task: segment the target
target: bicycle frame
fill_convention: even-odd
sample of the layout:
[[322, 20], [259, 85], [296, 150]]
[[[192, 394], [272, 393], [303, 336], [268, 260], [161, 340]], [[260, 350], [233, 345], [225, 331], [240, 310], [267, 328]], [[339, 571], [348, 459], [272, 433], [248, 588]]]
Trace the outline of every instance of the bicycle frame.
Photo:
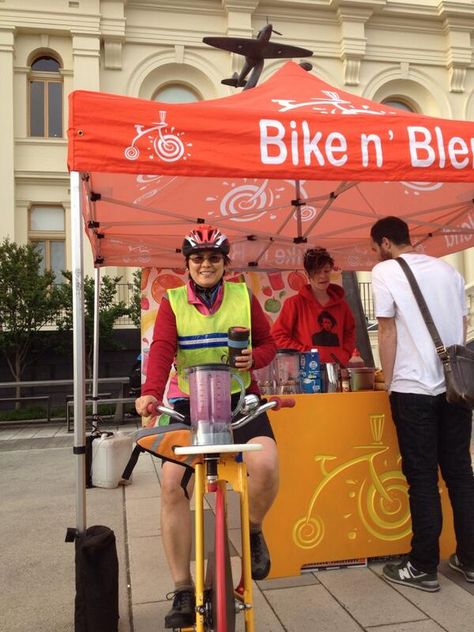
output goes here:
[[[235, 611], [243, 611], [245, 620], [245, 632], [251, 632], [255, 630], [253, 609], [247, 471], [244, 461], [236, 461], [235, 456], [241, 452], [262, 450], [262, 445], [253, 443], [241, 444], [209, 445], [194, 445], [175, 447], [174, 451], [177, 456], [200, 456], [201, 460], [195, 466], [195, 543], [196, 557], [195, 582], [196, 614], [194, 627], [181, 628], [181, 632], [235, 632]], [[225, 564], [231, 562], [225, 558], [228, 540], [225, 513], [227, 484], [240, 495], [241, 540], [242, 550], [242, 575], [238, 587], [234, 590], [233, 583], [230, 587]], [[208, 563], [213, 574], [213, 581], [216, 585], [216, 593], [211, 600], [205, 578], [204, 549], [204, 493], [216, 493], [216, 504], [215, 551], [209, 555]], [[244, 405], [241, 410], [245, 416], [231, 424], [233, 428], [238, 428], [248, 423], [264, 411], [271, 408], [293, 407], [295, 403], [292, 398], [284, 399], [273, 397], [261, 405], [257, 396], [248, 394], [244, 399]], [[155, 409], [182, 421], [184, 417], [172, 409], [159, 405]], [[230, 627], [228, 617], [229, 610], [231, 614]], [[153, 409], [153, 403], [148, 406]]]
[[[204, 498], [206, 493], [216, 492], [217, 496], [221, 495], [221, 502], [216, 502], [216, 531], [216, 540], [226, 538], [225, 517], [218, 512], [225, 512], [225, 505], [227, 485], [240, 495], [240, 508], [242, 556], [242, 577], [238, 592], [234, 590], [234, 597], [237, 601], [237, 606], [244, 614], [246, 632], [254, 632], [255, 628], [254, 619], [250, 551], [249, 517], [246, 463], [234, 460], [238, 452], [261, 450], [261, 444], [230, 445], [200, 447], [196, 446], [176, 448], [175, 452], [180, 455], [189, 454], [202, 454], [202, 461], [195, 466], [195, 537], [196, 563], [195, 574], [196, 620], [194, 628], [183, 628], [181, 632], [206, 632], [211, 629], [217, 632], [228, 632], [227, 624], [219, 622], [220, 612], [212, 614], [217, 618], [212, 627], [208, 627], [209, 619], [209, 600], [206, 596], [204, 548]], [[208, 460], [217, 461], [217, 473], [216, 480], [209, 481], [206, 469]], [[225, 598], [225, 589], [220, 602]], [[216, 556], [220, 552], [214, 551]]]

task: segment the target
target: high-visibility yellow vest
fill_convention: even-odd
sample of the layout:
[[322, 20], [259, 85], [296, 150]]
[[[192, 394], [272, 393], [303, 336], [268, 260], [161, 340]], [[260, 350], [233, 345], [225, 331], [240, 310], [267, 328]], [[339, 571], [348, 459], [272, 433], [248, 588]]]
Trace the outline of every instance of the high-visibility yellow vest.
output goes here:
[[[193, 304], [188, 303], [187, 292], [187, 285], [167, 290], [168, 298], [176, 319], [178, 342], [178, 347], [176, 359], [179, 388], [185, 393], [189, 394], [189, 385], [185, 369], [191, 366], [218, 363], [226, 363], [228, 350], [228, 329], [232, 326], [241, 326], [251, 329], [251, 308], [248, 287], [243, 283], [223, 282], [223, 299], [219, 308], [215, 313], [208, 315], [200, 313]], [[238, 372], [246, 388], [250, 385], [250, 371]], [[241, 389], [237, 383], [233, 382], [231, 388], [232, 392], [237, 392]]]

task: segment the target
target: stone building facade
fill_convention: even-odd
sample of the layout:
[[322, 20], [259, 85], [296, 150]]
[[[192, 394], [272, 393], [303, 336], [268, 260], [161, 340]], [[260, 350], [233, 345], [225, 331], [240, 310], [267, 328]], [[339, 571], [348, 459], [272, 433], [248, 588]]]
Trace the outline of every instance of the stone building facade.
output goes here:
[[[68, 105], [67, 94], [76, 89], [98, 90], [149, 99], [168, 100], [208, 99], [231, 94], [234, 89], [220, 84], [221, 79], [240, 69], [242, 58], [202, 44], [203, 35], [253, 36], [269, 21], [282, 35], [273, 38], [314, 50], [313, 71], [330, 84], [377, 101], [390, 101], [414, 111], [440, 117], [474, 120], [474, 0], [49, 0], [45, 4], [34, 0], [0, 0], [0, 136], [1, 140], [0, 169], [2, 174], [0, 240], [7, 236], [19, 243], [39, 241], [48, 266], [71, 268], [69, 178], [66, 166]], [[474, 280], [474, 255], [472, 247], [448, 258], [464, 275], [470, 293]], [[264, 68], [263, 79], [273, 72], [282, 62], [270, 60]], [[131, 270], [109, 269], [105, 272], [130, 278]], [[92, 259], [86, 247], [88, 273], [92, 273]]]

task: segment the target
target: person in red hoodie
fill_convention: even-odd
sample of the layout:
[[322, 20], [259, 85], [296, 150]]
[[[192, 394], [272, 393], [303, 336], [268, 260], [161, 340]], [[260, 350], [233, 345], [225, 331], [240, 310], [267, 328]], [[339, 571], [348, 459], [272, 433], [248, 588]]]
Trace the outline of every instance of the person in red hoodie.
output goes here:
[[318, 348], [321, 362], [334, 362], [333, 353], [341, 363], [347, 364], [355, 345], [355, 321], [350, 308], [344, 298], [344, 288], [330, 282], [330, 276], [334, 266], [334, 260], [325, 248], [312, 248], [307, 250], [304, 256], [304, 267], [308, 277], [309, 283], [301, 288], [298, 294], [286, 299], [279, 315], [272, 328], [271, 332], [279, 349], [292, 349], [303, 352]]

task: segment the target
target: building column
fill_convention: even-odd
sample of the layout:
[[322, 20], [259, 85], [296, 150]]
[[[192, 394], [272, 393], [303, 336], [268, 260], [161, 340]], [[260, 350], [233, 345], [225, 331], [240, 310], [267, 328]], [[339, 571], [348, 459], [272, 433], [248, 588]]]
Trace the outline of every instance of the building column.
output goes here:
[[0, 189], [0, 206], [2, 218], [0, 233], [0, 240], [8, 236], [13, 242], [15, 238], [15, 189], [14, 166], [14, 105], [13, 82], [13, 67], [14, 39], [15, 28], [0, 28], [0, 74], [2, 86], [0, 104], [0, 137], [2, 141], [2, 147], [0, 153], [0, 172], [2, 176], [2, 185]]
[[463, 251], [450, 254], [443, 257], [443, 259], [460, 273], [464, 276], [464, 260]]
[[[258, 5], [258, 0], [222, 0], [222, 6], [226, 14], [227, 22], [225, 33], [226, 36], [250, 38], [257, 35], [252, 33], [252, 15]], [[230, 74], [240, 71], [243, 63], [243, 57], [233, 52], [230, 57], [231, 63], [231, 69]]]
[[[72, 36], [73, 60], [72, 90], [100, 90], [100, 38], [99, 34], [75, 33], [73, 31]], [[93, 275], [94, 266], [92, 258], [92, 252], [86, 241], [84, 249], [84, 275]], [[65, 203], [66, 215], [66, 235], [68, 235], [66, 242], [66, 255], [69, 266], [71, 259], [70, 220], [70, 208]]]
[[100, 90], [100, 36], [97, 34], [83, 34], [73, 33], [72, 41], [73, 49], [73, 90]]
[[372, 14], [372, 9], [349, 6], [341, 6], [337, 11], [337, 16], [340, 27], [340, 57], [343, 63], [344, 85], [358, 86], [360, 83], [360, 72], [361, 64], [366, 52], [367, 38], [365, 32], [365, 25]]
[[[472, 247], [462, 252], [463, 258], [463, 272], [466, 284], [467, 285], [474, 284], [474, 248]], [[473, 324], [474, 327], [474, 321]]]

